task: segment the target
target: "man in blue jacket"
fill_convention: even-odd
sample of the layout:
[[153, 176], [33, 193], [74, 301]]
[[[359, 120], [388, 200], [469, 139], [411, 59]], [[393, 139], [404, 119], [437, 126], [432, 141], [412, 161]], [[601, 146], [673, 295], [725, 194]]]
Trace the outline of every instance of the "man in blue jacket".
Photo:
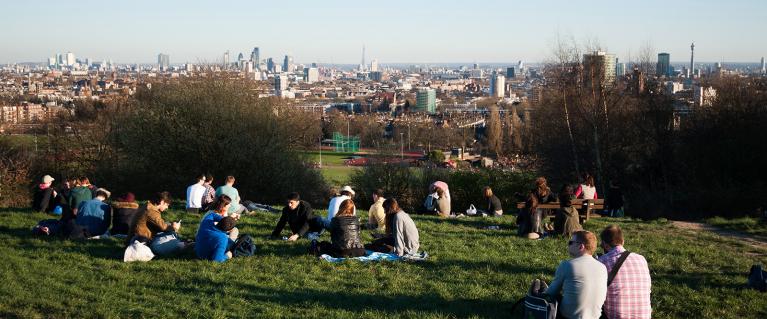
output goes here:
[[98, 236], [106, 233], [111, 223], [111, 207], [107, 204], [103, 202], [111, 196], [110, 192], [102, 188], [96, 189], [96, 197], [90, 200], [84, 201], [79, 204], [75, 222], [79, 225], [87, 229], [88, 236]]
[[196, 238], [195, 249], [197, 257], [201, 259], [210, 260], [218, 262], [223, 262], [233, 257], [230, 250], [234, 243], [229, 237], [228, 233], [235, 227], [236, 222], [234, 218], [230, 217], [225, 217], [216, 223], [214, 214], [208, 214], [201, 222]]

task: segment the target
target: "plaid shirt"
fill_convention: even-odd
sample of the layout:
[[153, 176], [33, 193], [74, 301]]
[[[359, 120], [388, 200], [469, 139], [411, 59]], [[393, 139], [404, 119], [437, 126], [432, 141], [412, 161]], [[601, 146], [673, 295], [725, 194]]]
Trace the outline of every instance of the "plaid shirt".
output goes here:
[[[608, 318], [612, 319], [619, 318], [651, 318], [652, 313], [650, 296], [651, 292], [651, 279], [647, 262], [643, 256], [632, 252], [627, 258], [617, 273], [614, 279], [608, 288], [606, 300], [604, 304], [604, 310]], [[605, 265], [609, 274], [616, 263], [620, 256], [625, 250], [621, 245], [616, 247], [598, 259]]]

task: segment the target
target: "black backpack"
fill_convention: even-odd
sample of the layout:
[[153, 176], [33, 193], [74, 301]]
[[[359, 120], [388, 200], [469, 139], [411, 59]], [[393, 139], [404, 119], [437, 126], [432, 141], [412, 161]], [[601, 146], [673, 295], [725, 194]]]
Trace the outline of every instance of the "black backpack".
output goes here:
[[232, 252], [234, 257], [244, 257], [253, 256], [256, 251], [256, 246], [253, 242], [252, 236], [248, 235], [242, 235], [236, 240], [233, 249], [232, 247]]
[[555, 319], [557, 316], [558, 301], [557, 300], [546, 295], [533, 295], [528, 293], [526, 296], [518, 300], [512, 307], [512, 313], [520, 304], [524, 304], [524, 309], [523, 318], [528, 319]]
[[762, 269], [761, 265], [752, 265], [748, 279], [748, 287], [758, 290], [762, 292], [767, 292], [767, 273]]

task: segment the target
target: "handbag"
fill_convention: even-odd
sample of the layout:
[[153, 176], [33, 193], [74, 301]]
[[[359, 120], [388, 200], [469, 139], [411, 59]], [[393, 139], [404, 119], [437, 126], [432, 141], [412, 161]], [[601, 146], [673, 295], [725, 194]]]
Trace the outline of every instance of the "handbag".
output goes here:
[[131, 245], [128, 246], [125, 251], [123, 260], [124, 262], [143, 261], [148, 261], [154, 258], [155, 255], [152, 252], [150, 248], [143, 243], [137, 240], [134, 240]]
[[475, 206], [472, 204], [470, 204], [470, 207], [466, 210], [466, 214], [469, 215], [475, 215], [477, 214], [477, 210]]

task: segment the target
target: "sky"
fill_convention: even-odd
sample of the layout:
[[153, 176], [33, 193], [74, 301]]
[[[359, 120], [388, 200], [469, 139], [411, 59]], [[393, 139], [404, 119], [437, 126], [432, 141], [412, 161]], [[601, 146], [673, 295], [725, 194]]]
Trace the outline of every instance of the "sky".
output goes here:
[[361, 62], [363, 44], [366, 48], [366, 60], [377, 59], [380, 64], [395, 63], [463, 63], [544, 62], [552, 57], [552, 49], [557, 39], [574, 39], [578, 44], [594, 43], [625, 61], [636, 58], [643, 47], [650, 47], [654, 53], [669, 52], [672, 62], [689, 61], [690, 45], [694, 40], [696, 61], [755, 62], [767, 54], [767, 0], [659, 0], [625, 1], [590, 0], [487, 1], [429, 0], [344, 1], [338, 0], [310, 1], [200, 1], [190, 0], [80, 1], [3, 1], [0, 5], [0, 63], [43, 62], [57, 53], [73, 52], [79, 58], [89, 57], [95, 61], [110, 59], [117, 63], [156, 63], [158, 53], [168, 53], [172, 64], [183, 63], [220, 62], [225, 51], [229, 51], [233, 62], [240, 52], [248, 56], [253, 47], [260, 46], [261, 58], [273, 57], [281, 62], [285, 54], [291, 54], [298, 63], [323, 63], [356, 64]]

